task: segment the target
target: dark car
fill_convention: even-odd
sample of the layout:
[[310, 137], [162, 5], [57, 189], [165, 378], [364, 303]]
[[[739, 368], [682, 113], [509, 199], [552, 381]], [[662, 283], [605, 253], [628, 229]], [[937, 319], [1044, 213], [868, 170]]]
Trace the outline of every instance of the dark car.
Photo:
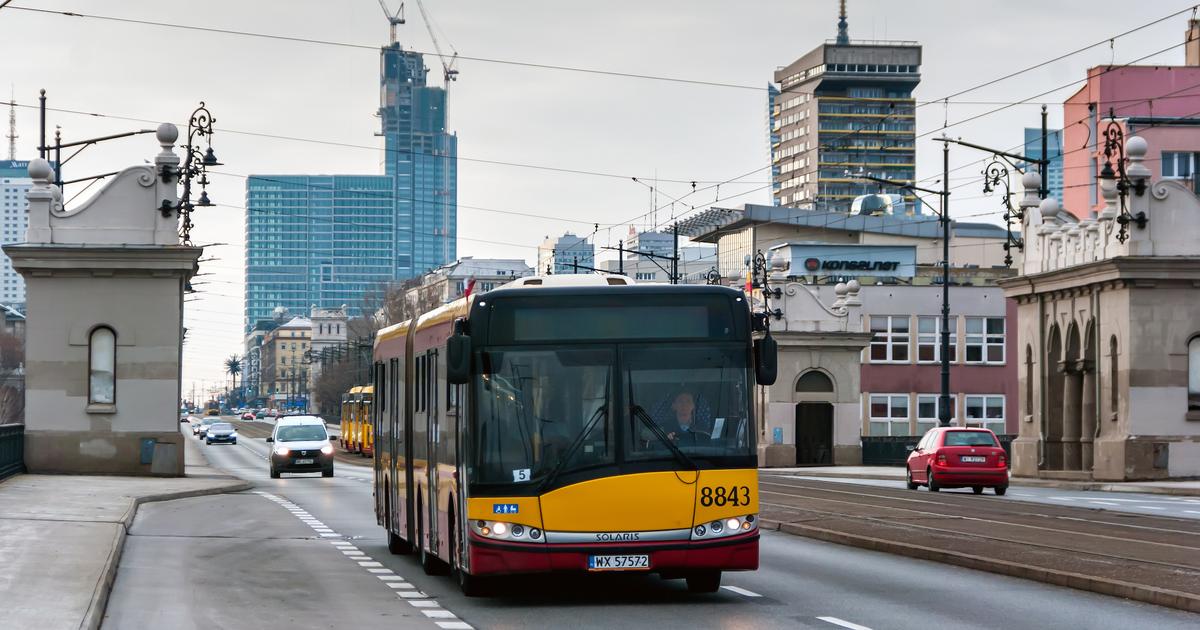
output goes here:
[[233, 444], [237, 444], [237, 434], [236, 430], [231, 424], [223, 422], [219, 422], [211, 425], [208, 429], [205, 436], [206, 444], [210, 445], [216, 442], [224, 442]]
[[1009, 477], [1006, 454], [993, 432], [982, 428], [938, 427], [928, 431], [908, 457], [906, 485], [910, 489], [916, 489], [921, 485], [926, 485], [930, 491], [936, 492], [943, 488], [971, 487], [975, 494], [981, 494], [985, 487], [992, 487], [996, 495], [1004, 495], [1008, 487]]
[[329, 440], [324, 421], [319, 417], [309, 415], [284, 417], [279, 419], [271, 436], [266, 441], [273, 444], [269, 462], [271, 478], [279, 478], [282, 472], [321, 472], [324, 477], [334, 476], [333, 463], [334, 448]]

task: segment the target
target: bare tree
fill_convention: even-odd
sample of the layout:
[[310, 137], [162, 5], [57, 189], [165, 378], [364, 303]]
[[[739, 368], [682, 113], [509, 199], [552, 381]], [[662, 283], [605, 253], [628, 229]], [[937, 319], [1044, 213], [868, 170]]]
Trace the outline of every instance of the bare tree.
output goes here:
[[24, 422], [25, 392], [24, 353], [24, 340], [16, 335], [0, 332], [0, 424]]
[[362, 383], [355, 383], [355, 371], [351, 361], [345, 359], [339, 362], [328, 364], [318, 376], [315, 382], [313, 396], [321, 415], [328, 420], [340, 417], [340, 411], [341, 397], [353, 387]]

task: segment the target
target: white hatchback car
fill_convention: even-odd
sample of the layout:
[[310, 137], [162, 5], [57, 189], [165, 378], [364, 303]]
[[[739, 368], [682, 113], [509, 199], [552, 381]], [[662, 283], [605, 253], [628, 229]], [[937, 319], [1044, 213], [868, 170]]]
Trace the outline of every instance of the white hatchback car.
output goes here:
[[278, 419], [271, 436], [266, 439], [273, 449], [269, 458], [271, 478], [279, 478], [282, 472], [321, 472], [323, 477], [334, 477], [333, 464], [334, 448], [330, 442], [324, 421], [320, 417], [308, 415], [282, 417]]

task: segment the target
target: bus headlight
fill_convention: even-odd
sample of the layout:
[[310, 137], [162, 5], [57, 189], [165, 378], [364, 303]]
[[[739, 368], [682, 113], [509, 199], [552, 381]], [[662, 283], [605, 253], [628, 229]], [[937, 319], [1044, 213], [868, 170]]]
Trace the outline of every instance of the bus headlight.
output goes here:
[[691, 540], [707, 540], [747, 533], [757, 529], [757, 515], [748, 515], [716, 520], [695, 526], [691, 536]]
[[490, 539], [517, 542], [524, 542], [545, 543], [543, 533], [540, 529], [520, 524], [481, 520], [475, 520], [470, 522], [473, 532], [479, 536]]

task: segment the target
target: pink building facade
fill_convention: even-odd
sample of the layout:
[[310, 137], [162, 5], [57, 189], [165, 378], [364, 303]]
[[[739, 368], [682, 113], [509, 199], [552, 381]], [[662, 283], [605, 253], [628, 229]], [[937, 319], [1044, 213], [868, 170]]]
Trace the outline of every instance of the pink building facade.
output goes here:
[[1164, 178], [1191, 181], [1200, 166], [1200, 67], [1200, 24], [1193, 20], [1189, 25], [1186, 55], [1189, 66], [1162, 66], [1092, 67], [1087, 72], [1087, 83], [1063, 103], [1063, 198], [1065, 209], [1080, 218], [1093, 217], [1104, 205], [1096, 179], [1104, 165], [1104, 134], [1111, 113], [1124, 128], [1125, 137], [1138, 134], [1156, 151], [1144, 163], [1152, 172], [1152, 183]]

